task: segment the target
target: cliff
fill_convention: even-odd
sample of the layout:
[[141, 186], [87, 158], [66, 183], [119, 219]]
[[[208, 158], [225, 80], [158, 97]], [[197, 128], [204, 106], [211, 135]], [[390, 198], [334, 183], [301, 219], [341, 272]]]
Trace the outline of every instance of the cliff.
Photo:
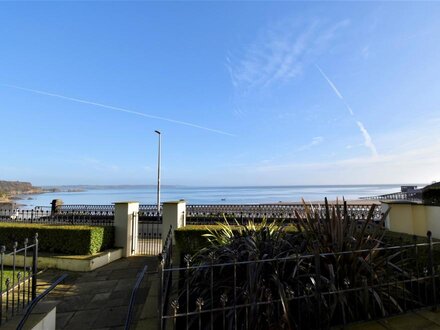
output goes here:
[[35, 187], [30, 183], [28, 182], [12, 181], [8, 181], [0, 180], [0, 200], [7, 200], [9, 196], [10, 197], [15, 196], [13, 195], [29, 194], [40, 193], [44, 191], [41, 188]]

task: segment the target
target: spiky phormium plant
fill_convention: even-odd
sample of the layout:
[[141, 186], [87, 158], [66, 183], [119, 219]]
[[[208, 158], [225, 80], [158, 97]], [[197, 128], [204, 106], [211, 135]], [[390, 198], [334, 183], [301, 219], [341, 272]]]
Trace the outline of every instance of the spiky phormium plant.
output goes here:
[[182, 292], [181, 299], [189, 298], [190, 303], [189, 310], [196, 309], [195, 301], [202, 296], [206, 310], [238, 305], [246, 306], [213, 313], [203, 314], [204, 324], [210, 325], [212, 315], [214, 326], [221, 328], [224, 319], [228, 328], [235, 328], [235, 322], [244, 328], [265, 329], [324, 328], [330, 325], [387, 315], [400, 310], [400, 295], [411, 296], [404, 286], [395, 281], [389, 285], [382, 286], [385, 280], [408, 278], [408, 274], [402, 268], [409, 261], [398, 251], [390, 253], [381, 249], [384, 229], [373, 222], [373, 205], [365, 221], [359, 223], [350, 217], [346, 204], [329, 206], [326, 199], [323, 208], [315, 208], [304, 204], [304, 214], [296, 214], [297, 233], [291, 233], [284, 222], [268, 222], [230, 225], [227, 221], [217, 230], [205, 235], [211, 244], [192, 258], [191, 265], [202, 266], [185, 272], [187, 290]]

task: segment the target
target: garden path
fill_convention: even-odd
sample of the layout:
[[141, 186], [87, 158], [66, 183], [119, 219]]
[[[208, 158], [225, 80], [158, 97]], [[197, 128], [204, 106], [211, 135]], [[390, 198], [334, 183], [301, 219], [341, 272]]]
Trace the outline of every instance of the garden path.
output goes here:
[[[133, 257], [120, 259], [94, 271], [85, 273], [54, 270], [47, 270], [39, 277], [39, 290], [43, 291], [47, 287], [47, 283], [51, 283], [59, 276], [64, 273], [68, 273], [69, 277], [46, 297], [45, 301], [54, 301], [57, 305], [57, 312], [56, 325], [57, 329], [124, 329], [131, 293], [137, 278], [137, 274], [148, 264], [148, 272], [155, 272], [157, 268], [157, 257], [137, 256]], [[151, 286], [147, 279], [139, 292], [139, 299], [143, 304]], [[157, 276], [149, 275], [149, 278]]]

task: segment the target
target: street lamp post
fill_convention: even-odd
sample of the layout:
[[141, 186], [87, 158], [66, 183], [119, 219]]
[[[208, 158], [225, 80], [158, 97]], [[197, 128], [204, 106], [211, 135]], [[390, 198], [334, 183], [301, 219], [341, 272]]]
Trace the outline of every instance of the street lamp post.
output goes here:
[[160, 184], [161, 164], [161, 132], [157, 130], [154, 132], [158, 134], [158, 160], [157, 179], [157, 208], [158, 218], [160, 218]]

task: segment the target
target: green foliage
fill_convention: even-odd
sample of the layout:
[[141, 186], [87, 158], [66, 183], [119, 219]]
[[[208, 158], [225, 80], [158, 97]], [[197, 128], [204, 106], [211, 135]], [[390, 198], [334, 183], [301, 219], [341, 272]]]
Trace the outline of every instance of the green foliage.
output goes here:
[[[283, 329], [306, 328], [312, 326], [324, 327], [401, 311], [402, 294], [408, 299], [412, 298], [411, 294], [399, 281], [408, 279], [408, 273], [403, 269], [413, 260], [398, 250], [387, 252], [381, 249], [385, 232], [383, 228], [373, 222], [373, 205], [365, 222], [360, 223], [350, 218], [346, 203], [330, 207], [326, 200], [323, 208], [314, 208], [304, 203], [305, 215], [296, 214], [296, 229], [289, 232], [284, 224], [275, 222], [258, 225], [251, 222], [246, 226], [225, 224], [218, 224], [214, 227], [189, 229], [190, 235], [181, 235], [181, 246], [193, 252], [198, 245], [200, 251], [192, 257], [191, 265], [196, 267], [186, 271], [186, 285], [190, 290], [182, 293], [182, 297], [191, 296], [189, 309], [193, 310], [197, 307], [192, 301], [201, 296], [204, 300], [205, 309], [218, 308], [217, 298], [223, 295], [230, 300], [235, 296], [237, 305], [249, 304], [252, 308], [237, 310], [239, 322], [249, 321], [249, 329]], [[282, 302], [278, 307], [260, 303], [270, 300]], [[228, 310], [228, 320], [234, 319], [233, 310]], [[320, 319], [316, 319], [317, 306], [321, 306]], [[293, 299], [294, 295], [305, 297], [301, 300]], [[386, 281], [390, 283], [385, 286], [380, 285]], [[204, 243], [200, 236], [207, 239]], [[328, 293], [322, 296], [319, 292]], [[341, 252], [358, 251], [351, 253]]]
[[422, 192], [422, 198], [425, 203], [434, 204], [440, 204], [440, 183], [436, 183], [431, 185], [424, 188]]
[[[216, 242], [215, 237], [222, 241], [223, 234], [230, 239], [233, 237], [243, 235], [243, 226], [237, 225], [231, 225], [227, 222], [226, 228], [224, 223], [219, 223], [212, 225], [189, 225], [175, 230], [174, 235], [176, 244], [179, 250], [184, 254], [188, 254], [192, 255], [207, 247], [211, 244]], [[282, 226], [284, 231], [289, 234], [295, 233], [298, 229], [293, 225], [289, 225], [287, 226]]]
[[43, 252], [63, 253], [72, 255], [79, 254], [77, 255], [93, 254], [114, 246], [114, 227], [108, 226], [67, 226], [32, 224], [0, 223], [0, 244], [6, 246], [9, 251], [14, 242], [18, 242], [20, 248], [27, 237], [30, 245], [36, 233], [38, 233], [39, 246], [39, 250]]
[[[339, 293], [331, 296], [331, 299], [321, 301], [329, 312], [327, 316], [329, 320], [336, 318], [343, 321], [359, 319], [361, 317], [370, 317], [378, 310], [381, 317], [400, 310], [399, 299], [402, 294], [410, 295], [401, 284], [392, 284], [385, 287], [380, 285], [385, 278], [406, 278], [408, 274], [403, 270], [409, 259], [398, 250], [386, 254], [380, 248], [384, 246], [383, 241], [385, 230], [380, 226], [374, 225], [372, 220], [375, 205], [372, 205], [366, 220], [359, 224], [350, 219], [345, 201], [342, 207], [338, 205], [330, 208], [326, 200], [323, 212], [309, 207], [304, 203], [306, 214], [305, 220], [297, 215], [298, 226], [306, 243], [306, 252], [312, 254], [327, 254], [319, 258], [320, 281], [326, 291], [335, 291], [339, 288], [348, 287], [361, 288], [365, 285], [371, 286], [370, 294], [373, 299], [369, 299], [367, 305], [362, 291], [356, 291], [351, 295], [351, 299], [347, 299], [346, 295]], [[319, 265], [313, 264], [308, 271], [314, 273]], [[335, 254], [345, 251], [360, 251], [355, 253]], [[363, 304], [363, 309], [360, 313], [355, 307]], [[382, 216], [384, 220], [388, 213]]]
[[[10, 281], [10, 283], [12, 283], [13, 273], [14, 275], [12, 268], [8, 267], [4, 267], [3, 274], [2, 272], [3, 277], [2, 290], [1, 292], [5, 292], [6, 290], [6, 282], [8, 278]], [[14, 274], [17, 275], [17, 273]]]
[[[192, 264], [196, 265], [229, 264], [229, 265], [214, 268], [204, 267], [192, 270], [187, 279], [191, 291], [189, 295], [194, 298], [204, 297], [206, 305], [214, 306], [215, 302], [210, 301], [210, 276], [212, 279], [214, 296], [218, 297], [223, 294], [230, 297], [234, 295], [234, 278], [236, 275], [237, 292], [241, 304], [245, 298], [248, 303], [255, 303], [255, 307], [250, 310], [248, 315], [249, 328], [262, 329], [267, 329], [272, 327], [273, 318], [267, 315], [266, 306], [260, 306], [256, 303], [264, 297], [267, 290], [275, 289], [273, 278], [278, 272], [277, 266], [283, 263], [272, 262], [240, 264], [241, 262], [267, 260], [277, 258], [283, 258], [289, 256], [294, 250], [296, 227], [284, 225], [281, 221], [268, 223], [263, 219], [262, 223], [256, 224], [250, 220], [247, 225], [231, 225], [227, 222], [206, 228], [207, 233], [203, 234], [206, 246], [193, 256]], [[239, 314], [239, 323], [243, 323], [243, 309]], [[227, 314], [234, 313], [230, 309]], [[195, 306], [190, 306], [191, 311]]]

